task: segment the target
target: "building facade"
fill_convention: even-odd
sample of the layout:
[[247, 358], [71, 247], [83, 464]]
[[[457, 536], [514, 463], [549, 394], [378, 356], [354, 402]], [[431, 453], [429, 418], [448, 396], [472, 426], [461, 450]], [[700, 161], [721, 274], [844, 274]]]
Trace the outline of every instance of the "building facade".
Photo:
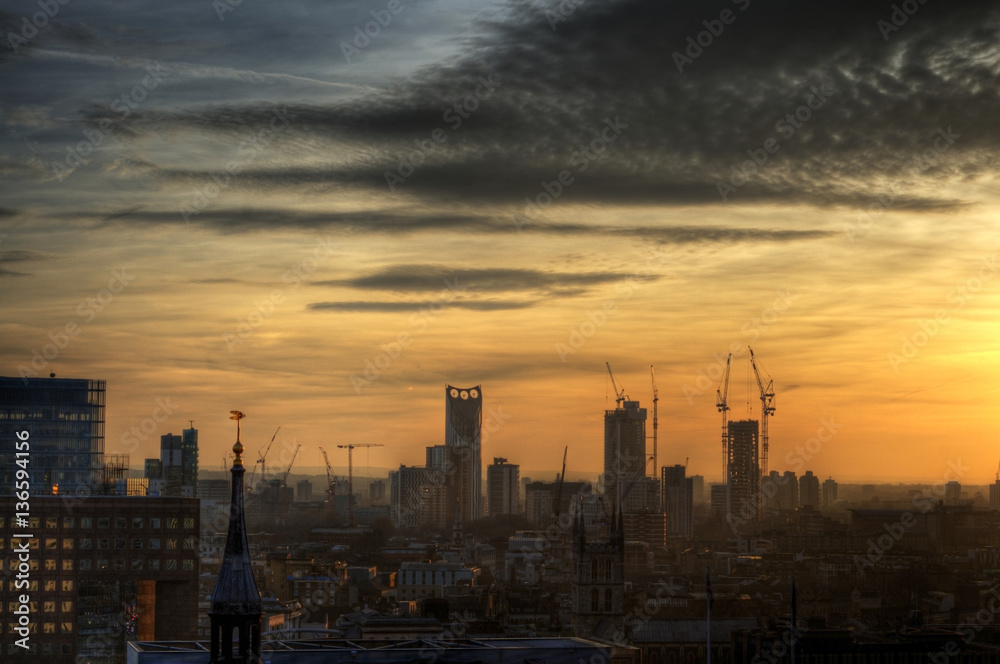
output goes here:
[[579, 637], [603, 636], [595, 632], [600, 625], [605, 625], [618, 632], [622, 630], [624, 619], [624, 564], [625, 542], [621, 512], [613, 515], [608, 539], [604, 541], [587, 541], [581, 515], [574, 522], [572, 552], [573, 560], [571, 621], [574, 633]]
[[759, 423], [755, 420], [742, 420], [728, 422], [728, 449], [727, 478], [728, 495], [727, 514], [738, 522], [743, 523], [757, 518], [760, 500], [759, 437]]
[[818, 510], [821, 505], [821, 495], [819, 478], [810, 471], [806, 471], [799, 481], [799, 507], [809, 506]]
[[623, 401], [616, 409], [605, 411], [604, 430], [604, 493], [610, 505], [616, 509], [620, 505], [624, 511], [635, 511], [646, 508], [644, 491], [632, 491], [631, 487], [645, 476], [646, 454], [646, 428], [647, 410], [639, 407], [639, 401]]
[[519, 492], [519, 465], [507, 463], [507, 459], [500, 457], [496, 457], [493, 464], [487, 468], [487, 507], [489, 516], [520, 513]]
[[448, 464], [446, 471], [451, 492], [459, 506], [460, 517], [464, 522], [483, 517], [482, 496], [481, 428], [482, 424], [482, 395], [480, 386], [459, 388], [448, 385], [446, 389], [445, 445], [448, 449]]
[[690, 537], [692, 533], [693, 498], [694, 492], [692, 479], [685, 477], [686, 469], [683, 465], [675, 465], [671, 467], [663, 467], [661, 473], [663, 502], [661, 511], [667, 514], [667, 534], [671, 536], [679, 536]]
[[[2, 661], [45, 661], [53, 664], [86, 661], [96, 664], [118, 662], [123, 655], [126, 638], [188, 640], [197, 637], [199, 505], [195, 499], [115, 496], [47, 497], [33, 496], [27, 528], [18, 526], [9, 515], [15, 514], [15, 497], [0, 497], [0, 547], [11, 553], [27, 541], [28, 588], [18, 588], [12, 573], [0, 588], [0, 604], [7, 610], [24, 592], [30, 596], [32, 649], [26, 652], [15, 645], [17, 619], [5, 612]], [[8, 556], [11, 573], [19, 563], [18, 556]]]
[[101, 480], [104, 461], [105, 392], [106, 385], [104, 380], [0, 377], [0, 494], [9, 494], [15, 488], [15, 432], [28, 431], [30, 447], [29, 480], [31, 493], [38, 495], [66, 495], [90, 493]]

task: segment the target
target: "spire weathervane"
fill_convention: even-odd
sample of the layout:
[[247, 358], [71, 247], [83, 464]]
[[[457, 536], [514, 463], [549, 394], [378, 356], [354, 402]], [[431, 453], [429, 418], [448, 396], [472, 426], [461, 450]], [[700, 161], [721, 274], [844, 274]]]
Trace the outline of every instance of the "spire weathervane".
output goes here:
[[245, 414], [237, 410], [233, 410], [232, 409], [230, 419], [237, 421], [237, 440], [233, 447], [233, 452], [235, 453], [234, 466], [238, 465], [242, 466], [242, 457], [241, 457], [244, 447], [240, 440], [240, 420], [244, 418]]

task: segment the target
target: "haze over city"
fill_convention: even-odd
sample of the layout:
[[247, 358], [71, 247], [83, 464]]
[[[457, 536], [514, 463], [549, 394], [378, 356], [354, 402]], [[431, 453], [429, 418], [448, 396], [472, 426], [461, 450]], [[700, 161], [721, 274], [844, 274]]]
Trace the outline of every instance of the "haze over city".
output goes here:
[[265, 446], [279, 425], [286, 448], [302, 443], [297, 466], [322, 466], [318, 445], [383, 442], [366, 453], [372, 467], [418, 464], [444, 434], [444, 385], [483, 386], [483, 460], [502, 455], [525, 468], [556, 469], [568, 444], [570, 471], [598, 474], [602, 467], [604, 410], [616, 404], [605, 361], [631, 398], [652, 409], [651, 365], [659, 393], [659, 460], [714, 479], [722, 468], [716, 392], [727, 355], [733, 351], [730, 419], [759, 418], [757, 387], [747, 365], [748, 344], [774, 383], [776, 412], [770, 422], [770, 469], [802, 469], [841, 480], [938, 481], [957, 463], [969, 469], [962, 483], [991, 482], [997, 469], [998, 343], [997, 8], [976, 2], [927, 3], [896, 16], [891, 3], [589, 3], [439, 1], [372, 3], [70, 3], [29, 36], [21, 3], [1, 4], [0, 131], [0, 374], [107, 379], [106, 452], [131, 454], [133, 468], [157, 454], [161, 434], [198, 427], [203, 468], [216, 469], [234, 441], [227, 412], [244, 410], [243, 438], [250, 453]]

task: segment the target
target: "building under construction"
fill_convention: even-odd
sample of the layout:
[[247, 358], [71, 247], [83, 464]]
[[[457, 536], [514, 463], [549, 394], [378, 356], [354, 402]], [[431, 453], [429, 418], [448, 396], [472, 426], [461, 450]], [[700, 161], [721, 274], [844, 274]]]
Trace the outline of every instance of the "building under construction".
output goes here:
[[755, 420], [728, 421], [727, 493], [728, 497], [727, 514], [739, 523], [756, 519], [758, 512], [758, 501], [760, 477], [759, 442], [759, 422]]

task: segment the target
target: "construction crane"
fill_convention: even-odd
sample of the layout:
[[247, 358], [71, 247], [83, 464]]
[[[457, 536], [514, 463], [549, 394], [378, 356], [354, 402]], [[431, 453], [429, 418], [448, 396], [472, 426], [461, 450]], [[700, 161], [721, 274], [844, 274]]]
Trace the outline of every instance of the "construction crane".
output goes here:
[[326, 473], [328, 482], [326, 491], [328, 504], [327, 507], [329, 512], [332, 512], [334, 507], [334, 499], [336, 482], [334, 477], [332, 474], [332, 468], [326, 451], [321, 445], [319, 448], [323, 456], [326, 467]]
[[728, 397], [728, 392], [732, 354], [730, 353], [727, 357], [726, 365], [723, 377], [719, 388], [717, 388], [717, 409], [722, 415], [722, 456], [723, 482], [727, 481], [728, 461], [728, 412], [730, 408], [727, 401]]
[[658, 392], [653, 367], [651, 364], [650, 368], [653, 394], [653, 449], [652, 453], [653, 465], [653, 477], [656, 478], [658, 470], [657, 459], [657, 444], [658, 422]]
[[554, 523], [558, 521], [559, 514], [561, 507], [561, 500], [565, 478], [566, 466], [568, 450], [568, 444], [564, 449], [564, 454], [562, 464], [562, 471], [558, 478], [558, 484], [556, 500], [553, 506], [553, 511]]
[[760, 469], [761, 477], [766, 477], [768, 472], [768, 455], [769, 443], [768, 424], [769, 416], [775, 414], [773, 381], [768, 375], [768, 382], [765, 387], [760, 374], [753, 350], [748, 346], [752, 368], [760, 392], [761, 408], [761, 458]]
[[294, 452], [291, 460], [285, 472], [282, 477], [281, 484], [282, 488], [283, 487], [287, 486], [287, 479], [295, 460], [300, 448], [301, 448], [301, 444], [298, 444]]
[[353, 449], [358, 448], [367, 448], [385, 446], [381, 443], [361, 443], [357, 444], [339, 445], [337, 447], [343, 449], [347, 449], [349, 455], [348, 494], [348, 519], [350, 528], [355, 526], [353, 507], [354, 502], [353, 483]]
[[281, 427], [279, 425], [262, 455], [258, 449], [258, 458], [251, 473], [251, 474], [247, 488], [248, 491], [252, 489], [257, 466], [260, 465], [262, 470], [262, 481], [266, 481], [266, 468], [265, 463], [266, 457]]
[[615, 392], [616, 396], [616, 404], [618, 408], [621, 408], [623, 403], [628, 399], [623, 386], [619, 390], [619, 385], [616, 381], [609, 363], [606, 362], [607, 369], [612, 383], [612, 388]]

